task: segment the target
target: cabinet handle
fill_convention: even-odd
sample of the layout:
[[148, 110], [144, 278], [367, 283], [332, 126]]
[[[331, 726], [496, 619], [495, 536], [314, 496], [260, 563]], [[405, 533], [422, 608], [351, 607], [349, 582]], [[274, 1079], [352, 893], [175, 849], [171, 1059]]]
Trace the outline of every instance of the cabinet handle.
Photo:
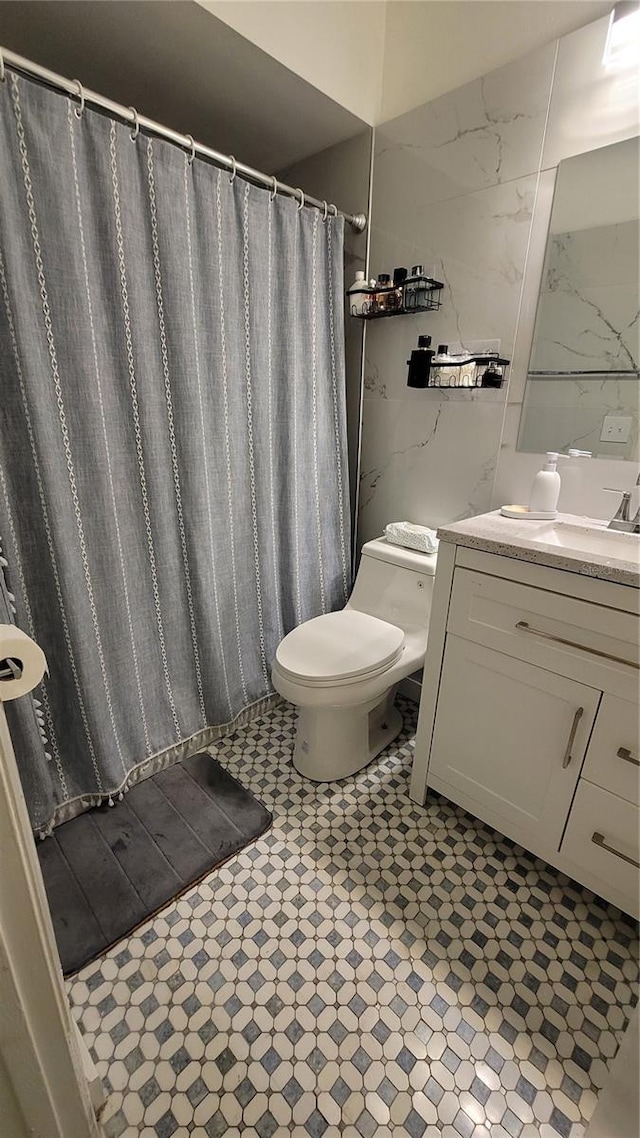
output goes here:
[[604, 651], [595, 649], [584, 645], [532, 627], [525, 621], [518, 621], [514, 627], [519, 630], [547, 639], [560, 644], [565, 645], [596, 656], [640, 670], [640, 664], [614, 655]]
[[598, 832], [594, 832], [591, 841], [598, 846], [603, 849], [635, 867], [640, 869], [640, 862], [630, 857], [606, 843], [602, 834]]
[[562, 768], [566, 769], [569, 765], [572, 759], [572, 749], [580, 721], [584, 713], [584, 707], [579, 707], [575, 712], [572, 725], [564, 755], [562, 764]]
[[640, 768], [640, 761], [632, 755], [628, 748], [620, 747], [617, 751], [617, 756], [626, 761]]

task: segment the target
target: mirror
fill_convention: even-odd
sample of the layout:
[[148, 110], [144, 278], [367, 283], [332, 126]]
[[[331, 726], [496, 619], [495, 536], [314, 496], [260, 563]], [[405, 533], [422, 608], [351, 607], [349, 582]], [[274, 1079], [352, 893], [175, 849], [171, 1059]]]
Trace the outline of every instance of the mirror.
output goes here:
[[638, 427], [640, 398], [639, 257], [639, 140], [635, 138], [568, 159], [559, 165], [548, 237], [517, 449], [528, 452], [565, 451], [570, 447], [590, 452], [596, 457], [639, 460]]

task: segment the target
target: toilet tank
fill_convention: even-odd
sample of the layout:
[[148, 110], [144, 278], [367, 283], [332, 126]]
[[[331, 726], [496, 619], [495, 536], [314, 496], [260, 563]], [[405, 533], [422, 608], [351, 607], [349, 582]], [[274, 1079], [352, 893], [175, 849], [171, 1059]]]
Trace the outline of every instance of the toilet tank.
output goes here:
[[389, 543], [383, 538], [368, 541], [363, 547], [361, 559], [354, 587], [347, 606], [354, 608], [392, 623], [408, 632], [417, 628], [426, 628], [429, 620], [437, 558], [437, 554], [425, 554]]

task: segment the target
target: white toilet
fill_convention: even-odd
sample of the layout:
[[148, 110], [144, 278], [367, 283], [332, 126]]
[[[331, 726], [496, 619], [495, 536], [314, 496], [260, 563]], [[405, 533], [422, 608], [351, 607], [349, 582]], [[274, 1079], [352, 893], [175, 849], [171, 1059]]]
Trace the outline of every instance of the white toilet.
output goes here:
[[289, 633], [278, 646], [271, 677], [276, 690], [299, 709], [293, 763], [300, 773], [315, 781], [330, 781], [347, 777], [365, 766], [399, 734], [403, 721], [393, 702], [398, 683], [424, 664], [437, 555], [418, 552], [394, 545], [381, 538], [365, 543], [353, 592], [344, 610], [308, 620]]

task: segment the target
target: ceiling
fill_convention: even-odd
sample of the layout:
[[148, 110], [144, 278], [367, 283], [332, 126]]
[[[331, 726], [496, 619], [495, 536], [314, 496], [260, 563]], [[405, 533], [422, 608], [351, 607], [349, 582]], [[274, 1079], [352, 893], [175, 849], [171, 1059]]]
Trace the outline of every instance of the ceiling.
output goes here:
[[613, 7], [613, 0], [197, 0], [210, 12], [371, 125], [383, 123], [511, 61], [606, 14]]
[[224, 153], [234, 153], [239, 160], [271, 174], [360, 132], [366, 126], [361, 120], [192, 0], [27, 0], [0, 0], [0, 44], [66, 77], [79, 78], [85, 86], [107, 96]]

